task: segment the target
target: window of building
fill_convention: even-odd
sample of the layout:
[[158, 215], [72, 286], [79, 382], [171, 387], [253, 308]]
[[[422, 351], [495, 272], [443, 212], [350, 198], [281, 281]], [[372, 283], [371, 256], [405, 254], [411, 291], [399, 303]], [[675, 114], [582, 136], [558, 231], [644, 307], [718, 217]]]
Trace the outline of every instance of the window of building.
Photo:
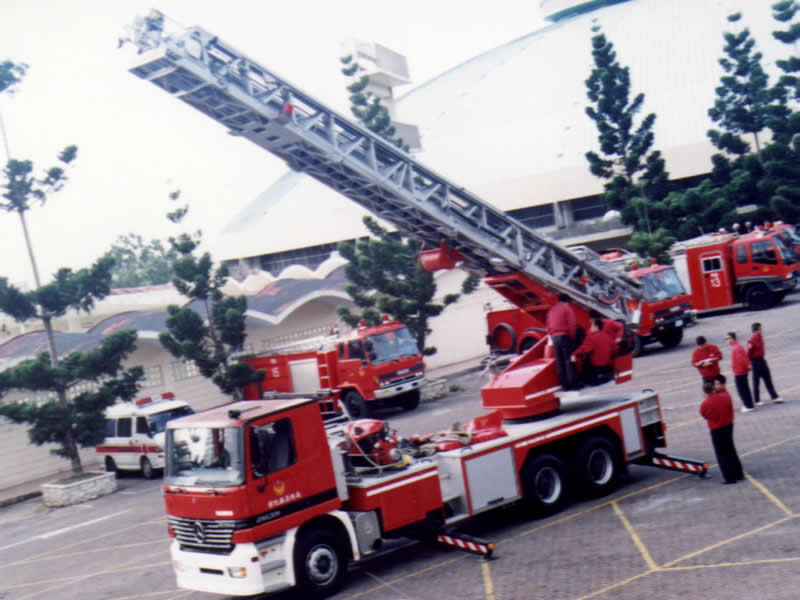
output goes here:
[[142, 388], [148, 388], [163, 385], [163, 378], [161, 366], [144, 367], [144, 378], [141, 383]]
[[200, 375], [199, 374], [199, 370], [196, 364], [192, 361], [187, 361], [177, 361], [170, 363], [170, 369], [173, 381], [179, 381]]

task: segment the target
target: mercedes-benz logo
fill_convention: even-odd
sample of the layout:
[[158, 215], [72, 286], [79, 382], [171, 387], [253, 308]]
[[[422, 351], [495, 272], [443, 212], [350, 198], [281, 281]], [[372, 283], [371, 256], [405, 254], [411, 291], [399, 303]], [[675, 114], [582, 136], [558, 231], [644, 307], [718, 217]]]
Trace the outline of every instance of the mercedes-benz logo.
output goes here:
[[205, 543], [206, 533], [204, 525], [202, 522], [195, 522], [193, 528], [195, 538], [198, 543]]

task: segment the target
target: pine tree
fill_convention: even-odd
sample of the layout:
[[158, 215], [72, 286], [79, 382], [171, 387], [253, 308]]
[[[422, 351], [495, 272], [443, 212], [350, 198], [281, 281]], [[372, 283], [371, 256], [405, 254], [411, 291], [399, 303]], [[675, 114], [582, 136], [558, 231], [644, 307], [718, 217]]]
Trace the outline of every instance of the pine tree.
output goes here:
[[[361, 312], [355, 315], [347, 307], [338, 307], [337, 312], [348, 325], [354, 327], [363, 319], [369, 326], [380, 323], [382, 314], [387, 313], [408, 327], [420, 350], [428, 356], [436, 352], [435, 347], [425, 347], [426, 338], [430, 331], [429, 320], [442, 313], [445, 307], [459, 300], [459, 294], [447, 294], [441, 304], [433, 302], [436, 291], [436, 286], [433, 275], [420, 269], [417, 262], [421, 244], [414, 240], [397, 240], [368, 215], [363, 221], [374, 237], [360, 240], [356, 243], [339, 243], [339, 253], [350, 262], [344, 267], [349, 283], [346, 289]], [[462, 293], [470, 293], [476, 289], [479, 282], [476, 276], [470, 275], [462, 283]]]
[[354, 80], [347, 88], [351, 105], [351, 113], [367, 128], [408, 153], [409, 148], [400, 137], [395, 137], [396, 128], [392, 125], [388, 109], [382, 104], [381, 99], [369, 90], [369, 78], [366, 74], [358, 78], [358, 72], [364, 69], [354, 60], [352, 54], [339, 59], [344, 66], [341, 70], [342, 74]]
[[[720, 78], [720, 85], [716, 89], [716, 98], [714, 106], [707, 111], [713, 122], [718, 124], [722, 130], [710, 129], [707, 134], [712, 143], [724, 152], [740, 156], [749, 152], [750, 146], [740, 136], [747, 133], [752, 136], [757, 157], [761, 158], [761, 141], [759, 136], [773, 117], [777, 99], [773, 90], [769, 85], [768, 77], [761, 64], [762, 54], [755, 50], [755, 41], [746, 27], [737, 33], [723, 32], [725, 56], [718, 61], [725, 73]], [[741, 12], [727, 16], [730, 23], [738, 23], [741, 18]]]
[[[601, 152], [590, 151], [585, 154], [592, 174], [606, 181], [603, 198], [609, 207], [622, 211], [623, 222], [634, 225], [635, 230], [642, 232], [640, 239], [649, 239], [653, 234], [654, 225], [651, 221], [651, 209], [669, 194], [668, 172], [659, 151], [651, 151], [654, 141], [653, 127], [657, 116], [652, 112], [636, 123], [636, 117], [643, 107], [645, 96], [641, 92], [631, 99], [631, 82], [629, 69], [618, 62], [613, 44], [596, 28], [592, 40], [592, 53], [594, 64], [590, 77], [586, 80], [587, 96], [592, 105], [586, 107], [586, 114], [595, 122]], [[650, 254], [646, 243], [640, 251]], [[654, 245], [659, 246], [657, 239], [653, 238]]]
[[243, 385], [263, 380], [264, 371], [254, 371], [248, 364], [234, 359], [234, 355], [242, 351], [246, 337], [245, 314], [247, 310], [247, 300], [245, 296], [232, 297], [224, 296], [221, 290], [228, 275], [227, 268], [222, 266], [215, 269], [211, 256], [207, 252], [198, 258], [194, 253], [200, 242], [200, 232], [193, 235], [183, 234], [177, 238], [170, 238], [170, 243], [180, 257], [174, 264], [175, 276], [172, 283], [180, 293], [193, 301], [189, 306], [181, 307], [174, 305], [168, 306], [167, 331], [160, 334], [159, 339], [163, 347], [175, 357], [193, 362], [204, 377], [211, 379], [224, 394], [232, 395], [235, 400], [241, 399]]
[[[775, 87], [774, 96], [781, 98], [785, 103], [780, 106], [785, 112], [775, 115], [771, 123], [773, 134], [773, 141], [765, 151], [764, 169], [765, 173], [762, 189], [769, 198], [769, 207], [779, 219], [794, 223], [800, 219], [800, 134], [800, 111], [796, 110], [800, 98], [800, 59], [798, 55], [798, 41], [800, 41], [800, 5], [794, 0], [784, 0], [772, 5], [774, 19], [785, 28], [773, 32], [773, 37], [789, 46], [789, 58], [775, 61], [783, 73]], [[788, 106], [794, 106], [795, 110], [791, 110]]]
[[[107, 256], [100, 259], [90, 268], [76, 271], [66, 268], [60, 269], [48, 284], [41, 283], [25, 218], [34, 200], [44, 203], [50, 194], [61, 189], [67, 179], [62, 166], [48, 168], [40, 177], [33, 176], [33, 162], [10, 159], [3, 171], [4, 179], [1, 209], [19, 214], [37, 289], [26, 293], [9, 284], [7, 278], [0, 277], [0, 310], [22, 324], [34, 318], [42, 321], [47, 337], [49, 350], [12, 368], [0, 373], [0, 396], [12, 389], [52, 392], [58, 399], [41, 404], [13, 403], [0, 406], [0, 413], [17, 422], [30, 424], [29, 437], [34, 444], [57, 443], [60, 447], [52, 452], [71, 461], [73, 473], [78, 474], [83, 471], [77, 447], [95, 445], [103, 439], [104, 423], [104, 410], [118, 398], [129, 399], [135, 396], [143, 371], [140, 366], [124, 371], [121, 364], [135, 349], [136, 335], [134, 331], [119, 332], [104, 339], [98, 348], [90, 352], [74, 352], [59, 360], [52, 325], [53, 319], [64, 315], [68, 309], [90, 311], [95, 302], [109, 294], [113, 259]], [[80, 382], [93, 382], [97, 388], [69, 399], [68, 390]], [[77, 154], [76, 146], [69, 146], [58, 156], [62, 164], [69, 164]]]
[[784, 44], [790, 45], [792, 50], [790, 56], [786, 59], [776, 61], [777, 66], [785, 73], [780, 80], [780, 85], [784, 86], [794, 100], [800, 101], [800, 54], [798, 46], [800, 39], [800, 21], [796, 18], [800, 9], [800, 4], [795, 0], [783, 0], [772, 5], [774, 19], [785, 25], [786, 29], [774, 31], [773, 36]]

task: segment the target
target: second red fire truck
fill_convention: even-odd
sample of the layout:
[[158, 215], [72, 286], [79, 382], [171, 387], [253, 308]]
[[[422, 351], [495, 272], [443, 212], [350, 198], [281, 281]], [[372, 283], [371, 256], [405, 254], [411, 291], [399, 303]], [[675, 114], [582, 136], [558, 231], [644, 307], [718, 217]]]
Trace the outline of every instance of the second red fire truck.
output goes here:
[[243, 358], [255, 369], [263, 369], [266, 375], [262, 382], [245, 386], [244, 397], [251, 400], [263, 398], [266, 392], [321, 394], [324, 403], [342, 401], [353, 418], [368, 416], [371, 407], [399, 406], [410, 411], [418, 406], [424, 377], [424, 360], [406, 326], [385, 316], [383, 323], [373, 326], [361, 325], [348, 336], [330, 336], [302, 349], [295, 347]]
[[757, 309], [768, 308], [782, 301], [786, 294], [795, 288], [800, 271], [800, 260], [787, 233], [783, 229], [767, 226], [742, 235], [723, 231], [694, 238], [675, 245], [672, 253], [676, 268], [691, 290], [691, 303], [698, 312], [730, 308], [741, 305]]

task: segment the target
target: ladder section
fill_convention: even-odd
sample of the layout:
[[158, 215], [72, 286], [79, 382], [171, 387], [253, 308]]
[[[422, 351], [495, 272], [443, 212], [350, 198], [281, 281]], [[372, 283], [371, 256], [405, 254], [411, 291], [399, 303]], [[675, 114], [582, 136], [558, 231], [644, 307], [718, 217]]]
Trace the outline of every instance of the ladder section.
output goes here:
[[241, 136], [285, 160], [292, 169], [302, 171], [354, 201], [405, 234], [421, 240], [429, 248], [445, 244], [462, 255], [464, 268], [489, 276], [520, 272], [551, 291], [568, 293], [575, 303], [611, 318], [629, 320], [627, 301], [641, 296], [639, 282], [579, 256], [537, 233], [421, 164], [390, 143], [330, 109], [197, 26], [167, 36], [152, 15], [146, 22], [157, 25], [139, 30], [134, 41], [139, 48], [141, 62], [130, 71], [222, 124], [233, 135]]

